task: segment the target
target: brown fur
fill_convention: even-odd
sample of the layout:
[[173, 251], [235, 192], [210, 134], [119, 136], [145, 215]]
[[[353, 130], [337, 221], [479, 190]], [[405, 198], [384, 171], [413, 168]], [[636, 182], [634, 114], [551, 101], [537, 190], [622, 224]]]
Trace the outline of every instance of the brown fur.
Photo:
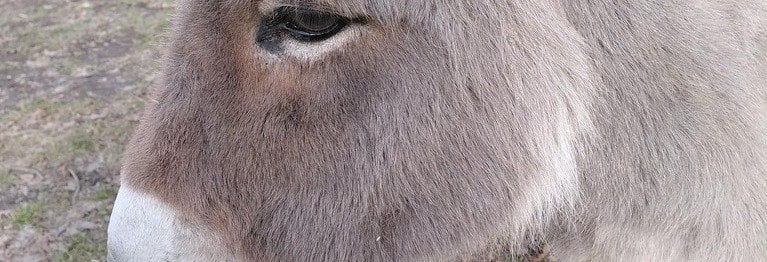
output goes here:
[[310, 261], [464, 259], [505, 242], [515, 251], [532, 239], [548, 243], [553, 257], [567, 260], [666, 259], [704, 259], [727, 260], [767, 258], [767, 59], [767, 14], [765, 1], [528, 1], [474, 0], [438, 1], [287, 1], [328, 9], [344, 15], [367, 17], [361, 36], [317, 61], [263, 58], [252, 38], [263, 14], [258, 0], [183, 0], [179, 6], [166, 59], [165, 78], [127, 150], [123, 170], [129, 184], [159, 197], [193, 220], [205, 223], [227, 238], [233, 250], [248, 260]]

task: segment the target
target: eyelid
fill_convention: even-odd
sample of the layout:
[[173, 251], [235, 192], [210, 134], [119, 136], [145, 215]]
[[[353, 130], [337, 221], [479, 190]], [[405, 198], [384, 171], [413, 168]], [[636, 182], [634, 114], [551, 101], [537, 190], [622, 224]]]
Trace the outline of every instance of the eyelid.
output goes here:
[[297, 3], [280, 3], [276, 3], [269, 1], [263, 1], [266, 2], [272, 2], [265, 5], [266, 6], [261, 6], [260, 11], [264, 14], [273, 14], [281, 8], [295, 8], [300, 9], [313, 10], [335, 14], [345, 17], [342, 13], [335, 11], [330, 7], [325, 5], [313, 3], [305, 1], [301, 1]]
[[[326, 12], [312, 9], [285, 7], [280, 7], [274, 11], [275, 14], [271, 21], [274, 25], [283, 30], [287, 31], [290, 36], [299, 41], [312, 42], [322, 41], [331, 37], [345, 28], [349, 23], [349, 19], [334, 13]], [[335, 20], [335, 24], [323, 31], [312, 31], [311, 28], [304, 28], [299, 24], [295, 24], [293, 19], [295, 14], [300, 12], [309, 13], [315, 13], [319, 15], [331, 17]]]
[[369, 20], [366, 15], [363, 15], [359, 13], [353, 13], [345, 12], [324, 3], [317, 3], [313, 1], [307, 1], [304, 0], [300, 1], [284, 1], [280, 2], [270, 1], [263, 1], [259, 8], [260, 13], [265, 15], [274, 14], [279, 9], [285, 7], [290, 7], [311, 10], [333, 14], [346, 18], [350, 24], [355, 23], [366, 24]]

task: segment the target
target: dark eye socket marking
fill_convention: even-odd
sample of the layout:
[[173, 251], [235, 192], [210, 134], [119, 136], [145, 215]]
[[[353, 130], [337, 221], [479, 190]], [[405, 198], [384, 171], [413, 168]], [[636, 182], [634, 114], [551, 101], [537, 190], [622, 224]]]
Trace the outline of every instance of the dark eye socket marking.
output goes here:
[[333, 13], [320, 10], [303, 7], [284, 6], [278, 8], [270, 15], [263, 20], [258, 30], [256, 37], [257, 43], [263, 48], [270, 52], [277, 53], [280, 51], [279, 43], [287, 36], [302, 42], [317, 42], [325, 40], [335, 35], [341, 31], [351, 23], [363, 23], [363, 18], [352, 19]]

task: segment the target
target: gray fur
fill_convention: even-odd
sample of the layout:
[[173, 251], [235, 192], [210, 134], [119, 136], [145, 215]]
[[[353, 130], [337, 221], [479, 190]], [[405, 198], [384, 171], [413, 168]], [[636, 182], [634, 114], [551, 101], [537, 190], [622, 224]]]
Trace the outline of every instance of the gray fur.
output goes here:
[[165, 78], [128, 148], [124, 162], [125, 182], [157, 196], [193, 220], [202, 221], [229, 241], [232, 250], [247, 260], [303, 261], [378, 260], [464, 260], [480, 257], [500, 243], [519, 253], [524, 246], [547, 243], [555, 260], [767, 260], [767, 48], [767, 1], [567, 1], [435, 0], [389, 1], [373, 0], [268, 2], [269, 5], [308, 5], [368, 19], [357, 39], [317, 61], [262, 57], [251, 35], [264, 15], [258, 0], [181, 0], [165, 62]]

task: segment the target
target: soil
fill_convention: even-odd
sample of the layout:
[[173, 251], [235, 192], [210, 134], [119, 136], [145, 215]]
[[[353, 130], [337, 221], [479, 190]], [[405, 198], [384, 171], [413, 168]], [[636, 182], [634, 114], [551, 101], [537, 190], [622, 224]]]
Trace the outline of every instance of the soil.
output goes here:
[[172, 0], [0, 0], [0, 261], [105, 261], [108, 217], [119, 185], [119, 170], [120, 156], [144, 105], [151, 85], [157, 82], [159, 47], [174, 5]]

